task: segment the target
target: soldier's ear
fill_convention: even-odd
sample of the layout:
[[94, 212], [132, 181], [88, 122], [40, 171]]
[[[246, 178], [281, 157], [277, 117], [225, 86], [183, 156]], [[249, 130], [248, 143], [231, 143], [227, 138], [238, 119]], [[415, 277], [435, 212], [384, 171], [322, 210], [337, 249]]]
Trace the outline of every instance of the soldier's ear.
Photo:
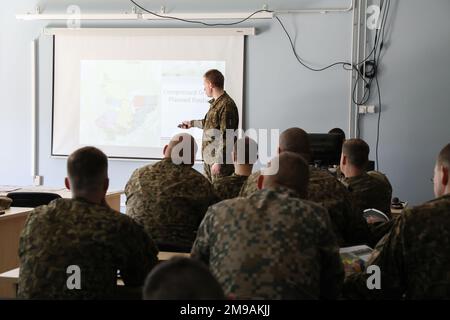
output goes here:
[[442, 183], [445, 187], [446, 186], [449, 184], [449, 169], [446, 167], [442, 166]]
[[168, 145], [165, 145], [163, 149], [163, 154], [164, 158], [166, 155], [166, 151], [168, 147]]
[[109, 178], [105, 178], [104, 186], [104, 190], [106, 194], [107, 189], [108, 191], [109, 185]]
[[64, 181], [65, 182], [65, 186], [69, 191], [71, 189], [70, 182], [68, 177], [66, 177]]
[[257, 185], [258, 189], [261, 190], [263, 189], [264, 175], [261, 174], [258, 178]]

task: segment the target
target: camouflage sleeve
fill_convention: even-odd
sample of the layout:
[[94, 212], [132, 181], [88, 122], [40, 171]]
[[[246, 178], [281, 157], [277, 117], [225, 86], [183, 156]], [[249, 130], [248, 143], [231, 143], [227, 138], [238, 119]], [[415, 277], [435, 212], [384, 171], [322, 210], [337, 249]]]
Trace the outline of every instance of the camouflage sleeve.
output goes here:
[[191, 257], [198, 260], [202, 261], [205, 265], [209, 266], [210, 250], [210, 228], [214, 214], [213, 209], [209, 208], [207, 212], [198, 229], [197, 236], [192, 248], [191, 253]]
[[320, 265], [322, 266], [320, 280], [320, 299], [336, 299], [340, 297], [344, 278], [344, 271], [341, 259], [339, 253], [339, 248], [336, 236], [333, 231], [330, 219], [325, 209], [323, 215], [324, 222], [324, 226], [321, 233], [319, 246], [320, 254]]
[[[230, 101], [224, 106], [223, 110], [220, 114], [219, 119], [219, 128], [222, 138], [222, 142], [219, 146], [217, 152], [217, 156], [222, 158], [224, 164], [227, 160], [227, 137], [226, 133], [227, 129], [237, 130], [239, 122], [238, 115], [236, 111], [236, 107], [234, 103]], [[229, 147], [231, 150], [228, 150], [229, 154], [229, 158], [231, 159], [231, 155], [232, 148], [234, 144], [234, 141], [228, 141]], [[213, 163], [221, 163], [218, 157]]]
[[374, 274], [363, 272], [350, 275], [345, 281], [344, 286], [344, 297], [352, 299], [398, 299], [402, 297], [404, 290], [403, 265], [404, 243], [403, 236], [405, 225], [405, 220], [403, 216], [396, 220], [390, 232], [383, 237], [377, 245], [367, 263], [367, 267], [373, 265], [379, 267], [381, 279], [381, 289], [374, 289], [370, 290], [367, 283], [373, 281], [369, 278]]
[[202, 129], [204, 128], [204, 124], [205, 120], [203, 119], [201, 120], [191, 120], [190, 123], [192, 127], [194, 127]]
[[126, 249], [127, 259], [124, 266], [120, 271], [125, 284], [128, 286], [142, 286], [146, 276], [149, 272], [158, 262], [158, 250], [153, 241], [143, 228], [130, 219], [129, 220], [128, 226], [124, 229], [121, 237], [122, 241], [126, 243]]
[[129, 210], [131, 199], [132, 199], [138, 188], [138, 175], [139, 169], [136, 169], [132, 174], [127, 183], [125, 187], [126, 205], [127, 211]]

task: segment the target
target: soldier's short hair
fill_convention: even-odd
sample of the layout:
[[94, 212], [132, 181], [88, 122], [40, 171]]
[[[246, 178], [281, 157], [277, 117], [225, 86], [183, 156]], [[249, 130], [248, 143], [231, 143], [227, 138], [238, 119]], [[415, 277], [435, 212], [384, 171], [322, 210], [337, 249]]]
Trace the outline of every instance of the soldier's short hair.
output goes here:
[[295, 128], [290, 128], [282, 132], [279, 139], [279, 146], [281, 153], [286, 151], [296, 153], [302, 156], [305, 160], [309, 161], [311, 158], [311, 152], [310, 143], [307, 132], [301, 128], [297, 128], [293, 127]]
[[211, 69], [204, 74], [204, 78], [211, 82], [215, 88], [216, 87], [222, 90], [224, 87], [224, 77], [222, 73], [219, 70], [215, 69]]
[[345, 132], [340, 128], [332, 128], [328, 133], [328, 134], [332, 134], [340, 136], [339, 145], [340, 151], [342, 148], [342, 146], [345, 140], [346, 136], [345, 137]]
[[368, 160], [370, 149], [368, 145], [364, 140], [360, 139], [350, 139], [345, 141], [342, 148], [342, 152], [347, 158], [350, 164], [351, 164], [358, 168], [362, 169], [366, 168], [369, 160]]
[[273, 159], [270, 163], [274, 163], [278, 162], [278, 170], [275, 174], [269, 175], [264, 175], [265, 187], [278, 186], [283, 186], [296, 191], [302, 196], [306, 196], [309, 182], [309, 168], [308, 163], [300, 154], [291, 152], [282, 152], [279, 156]]
[[235, 156], [238, 164], [254, 164], [257, 160], [257, 154], [258, 146], [256, 142], [252, 139], [248, 137], [243, 138], [239, 139], [235, 142], [233, 150]]
[[345, 132], [340, 128], [335, 128], [331, 129], [328, 133], [330, 134], [334, 134], [339, 135], [343, 137], [344, 140], [345, 138]]
[[223, 300], [225, 297], [223, 290], [218, 282], [204, 264], [199, 261], [190, 258], [176, 257], [157, 265], [149, 274], [146, 279], [143, 291], [143, 299], [148, 300]]
[[67, 161], [67, 170], [71, 185], [73, 190], [97, 190], [103, 187], [103, 182], [105, 178], [107, 178], [108, 163], [107, 156], [100, 150], [94, 147], [87, 146], [89, 147], [84, 147], [77, 150], [70, 155]]
[[450, 143], [449, 143], [441, 150], [438, 156], [438, 164], [446, 167], [450, 169]]

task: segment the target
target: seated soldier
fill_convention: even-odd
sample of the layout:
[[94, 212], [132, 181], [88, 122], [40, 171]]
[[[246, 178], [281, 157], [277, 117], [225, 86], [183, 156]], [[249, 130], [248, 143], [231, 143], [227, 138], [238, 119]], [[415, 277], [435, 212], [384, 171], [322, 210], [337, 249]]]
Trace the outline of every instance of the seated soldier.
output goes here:
[[144, 281], [146, 275], [157, 262], [157, 249], [143, 229], [130, 218], [109, 208], [105, 201], [105, 196], [109, 182], [107, 172], [107, 157], [98, 149], [91, 147], [85, 147], [71, 154], [67, 162], [68, 177], [65, 181], [66, 187], [72, 191], [73, 199], [56, 199], [46, 206], [38, 207], [29, 214], [20, 238], [19, 252], [20, 262], [20, 273], [18, 289], [18, 298], [29, 299], [81, 299], [122, 298], [116, 285], [118, 269], [126, 286], [136, 287], [138, 292]]
[[164, 262], [153, 269], [147, 277], [143, 292], [143, 296], [144, 300], [224, 300], [225, 298], [222, 288], [206, 266], [202, 263], [193, 259], [181, 257], [176, 257]]
[[257, 146], [256, 142], [248, 137], [236, 140], [232, 153], [235, 171], [233, 175], [221, 177], [214, 180], [213, 185], [216, 195], [222, 200], [234, 198], [238, 196], [243, 184], [251, 174], [253, 166], [257, 159]]
[[327, 210], [315, 203], [306, 200], [309, 173], [307, 164], [300, 155], [289, 152], [285, 152], [271, 161], [270, 174], [266, 172], [258, 178], [258, 190], [248, 198], [237, 198], [223, 201], [209, 208], [199, 228], [198, 234], [190, 256], [206, 263], [214, 275], [222, 286], [227, 296], [249, 299], [259, 298], [268, 299], [336, 299], [339, 295], [344, 275], [337, 240], [332, 228]]
[[[404, 213], [393, 220], [393, 226], [388, 234], [380, 241], [369, 259], [368, 265], [375, 265], [379, 267], [380, 275], [381, 289], [368, 290], [367, 279], [373, 274], [359, 273], [350, 276], [345, 282], [345, 296], [349, 298], [412, 299], [450, 299], [450, 161], [450, 143], [441, 150], [436, 162], [434, 172], [434, 191], [436, 198], [422, 205], [410, 209], [406, 209]], [[372, 284], [376, 284], [369, 279]]]
[[172, 138], [168, 145], [164, 146], [164, 159], [152, 165], [145, 166], [134, 171], [125, 188], [125, 193], [127, 198], [126, 209], [127, 214], [144, 227], [156, 242], [161, 251], [184, 251], [189, 252], [196, 235], [196, 231], [208, 207], [217, 201], [213, 189], [208, 180], [193, 168], [197, 146], [193, 137], [188, 134], [178, 134]]
[[[366, 222], [361, 215], [356, 214], [353, 209], [350, 202], [349, 193], [341, 183], [328, 171], [310, 166], [310, 179], [308, 189], [308, 200], [319, 203], [328, 210], [334, 230], [338, 239], [340, 246], [347, 246], [368, 243], [370, 233]], [[288, 151], [296, 153], [302, 156], [309, 162], [312, 157], [311, 150], [307, 133], [303, 130], [299, 128], [290, 128], [281, 133], [279, 140], [279, 154]], [[247, 197], [257, 190], [257, 180], [261, 172], [257, 171], [250, 176], [244, 184], [239, 195], [242, 197]]]
[[390, 209], [392, 192], [392, 188], [386, 177], [382, 178], [381, 174], [375, 177], [375, 173], [368, 174], [365, 170], [368, 162], [368, 158], [370, 149], [366, 142], [360, 139], [351, 139], [344, 142], [342, 150], [340, 168], [345, 177], [340, 181], [346, 186], [350, 193], [352, 202], [355, 210], [362, 215], [364, 210], [372, 208], [379, 210], [390, 217]]

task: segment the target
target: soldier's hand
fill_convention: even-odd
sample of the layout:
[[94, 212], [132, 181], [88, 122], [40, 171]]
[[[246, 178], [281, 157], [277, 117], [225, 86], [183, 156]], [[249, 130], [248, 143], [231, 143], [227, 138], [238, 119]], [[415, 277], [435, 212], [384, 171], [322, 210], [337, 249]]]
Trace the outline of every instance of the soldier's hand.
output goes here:
[[185, 129], [189, 129], [193, 126], [191, 126], [191, 122], [189, 121], [183, 121], [182, 123], [177, 126], [180, 128]]
[[214, 175], [220, 175], [220, 173], [221, 165], [216, 163], [211, 167], [211, 174]]

